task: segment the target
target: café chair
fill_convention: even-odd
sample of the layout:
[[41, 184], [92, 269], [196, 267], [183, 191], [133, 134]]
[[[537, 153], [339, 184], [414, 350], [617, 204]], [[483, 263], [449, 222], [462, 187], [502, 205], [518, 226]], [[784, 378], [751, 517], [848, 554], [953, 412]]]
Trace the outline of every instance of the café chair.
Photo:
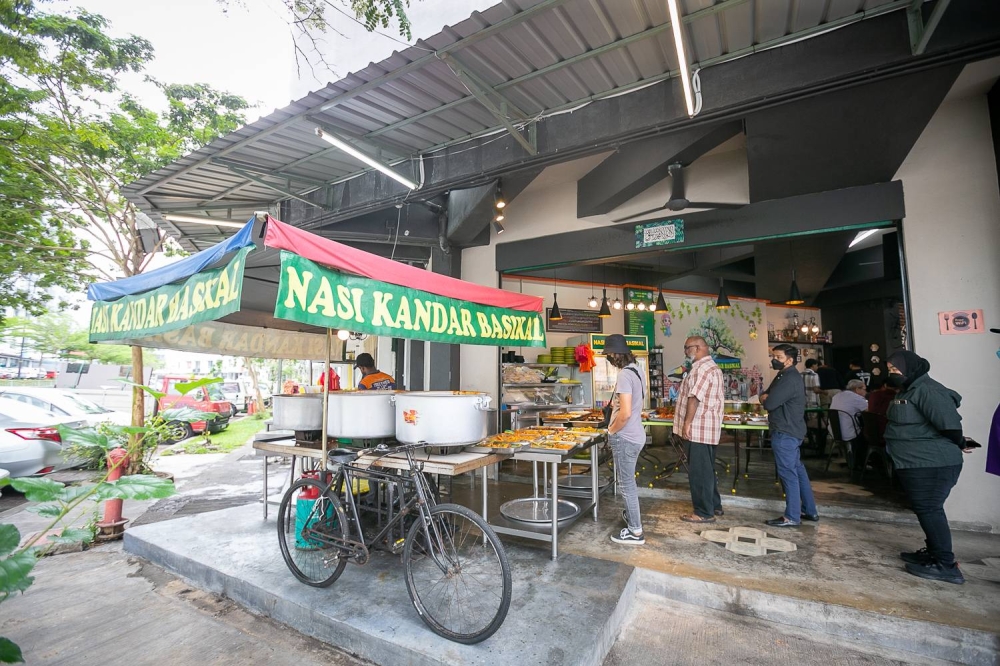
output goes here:
[[[828, 412], [828, 422], [833, 435], [833, 445], [827, 459], [825, 470], [827, 473], [834, 457], [839, 450], [843, 455], [848, 465], [849, 470], [853, 468], [853, 463], [852, 448], [849, 440], [845, 440], [842, 433], [840, 417], [842, 413], [841, 410], [830, 409]], [[861, 425], [856, 416], [854, 416], [857, 431], [861, 432]]]
[[862, 465], [860, 480], [862, 480], [872, 453], [876, 453], [881, 457], [887, 476], [891, 482], [893, 475], [893, 467], [891, 459], [887, 452], [887, 448], [884, 436], [887, 419], [884, 415], [866, 411], [860, 413], [861, 421], [861, 433], [868, 445], [863, 466]]

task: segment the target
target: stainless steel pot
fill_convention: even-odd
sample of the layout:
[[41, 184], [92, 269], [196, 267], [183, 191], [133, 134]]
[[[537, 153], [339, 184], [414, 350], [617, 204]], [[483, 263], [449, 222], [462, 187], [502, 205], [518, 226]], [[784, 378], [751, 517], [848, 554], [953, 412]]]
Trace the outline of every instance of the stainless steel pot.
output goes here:
[[297, 394], [295, 395], [276, 395], [272, 397], [273, 417], [272, 429], [303, 431], [322, 431], [322, 413], [323, 409], [322, 394]]
[[440, 446], [460, 446], [482, 441], [488, 434], [488, 408], [492, 397], [485, 393], [440, 391], [398, 393], [395, 397], [395, 435], [398, 442], [405, 443], [423, 443]]
[[334, 391], [329, 394], [329, 408], [326, 434], [331, 437], [358, 439], [376, 439], [393, 437], [396, 431], [395, 408], [391, 398], [398, 392], [390, 390], [366, 390], [362, 391]]

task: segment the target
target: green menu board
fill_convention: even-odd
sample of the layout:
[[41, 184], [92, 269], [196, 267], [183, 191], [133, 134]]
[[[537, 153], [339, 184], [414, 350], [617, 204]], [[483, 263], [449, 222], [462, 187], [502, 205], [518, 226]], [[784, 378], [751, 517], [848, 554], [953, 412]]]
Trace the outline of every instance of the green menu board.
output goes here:
[[[641, 310], [637, 308], [632, 310], [625, 309], [625, 335], [645, 336], [648, 342], [648, 349], [652, 349], [655, 344], [655, 313], [647, 309]], [[653, 292], [646, 290], [637, 290], [626, 288], [624, 292], [625, 302], [644, 303], [647, 307], [655, 301]]]

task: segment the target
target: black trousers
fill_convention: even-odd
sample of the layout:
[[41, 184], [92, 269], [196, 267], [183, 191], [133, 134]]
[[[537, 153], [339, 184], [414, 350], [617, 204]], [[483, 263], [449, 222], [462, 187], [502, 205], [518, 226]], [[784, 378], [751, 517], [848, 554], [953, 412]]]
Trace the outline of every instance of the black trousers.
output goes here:
[[721, 498], [718, 490], [715, 469], [716, 446], [684, 440], [685, 451], [688, 458], [689, 482], [692, 498], [692, 502], [695, 514], [703, 518], [713, 518], [715, 510], [722, 510]]
[[946, 515], [943, 507], [962, 470], [962, 464], [953, 466], [909, 468], [895, 470], [926, 537], [926, 546], [930, 555], [943, 565], [953, 565], [955, 560], [952, 550], [952, 538]]

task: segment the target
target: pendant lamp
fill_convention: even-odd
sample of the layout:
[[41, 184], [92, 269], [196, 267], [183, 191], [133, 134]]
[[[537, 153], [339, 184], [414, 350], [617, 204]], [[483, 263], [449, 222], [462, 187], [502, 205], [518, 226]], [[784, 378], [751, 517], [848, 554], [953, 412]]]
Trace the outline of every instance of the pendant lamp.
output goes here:
[[588, 306], [592, 308], [598, 308], [598, 302], [595, 295], [593, 295], [594, 290], [593, 275], [593, 268], [592, 271], [592, 294], [588, 302]]
[[616, 310], [620, 310], [623, 308], [623, 304], [621, 300], [616, 295], [615, 299], [612, 305], [612, 307]]
[[635, 309], [636, 308], [636, 304], [630, 300], [626, 303], [625, 308], [630, 311]]
[[667, 308], [664, 297], [660, 289], [658, 297], [656, 302], [655, 311], [666, 311]]
[[731, 305], [726, 292], [723, 279], [721, 277], [719, 281], [720, 286], [716, 305], [715, 306], [717, 310], [724, 310], [729, 309]]
[[791, 305], [800, 305], [805, 303], [801, 296], [797, 283], [795, 270], [793, 267], [792, 272], [792, 281], [791, 281], [789, 297], [784, 304]]
[[562, 319], [562, 315], [557, 302], [557, 294], [556, 292], [557, 286], [555, 274], [553, 284], [554, 284], [553, 305], [550, 311], [549, 316], [549, 321], [558, 321]]
[[606, 288], [603, 291], [603, 297], [601, 302], [601, 306], [598, 314], [599, 318], [610, 318], [611, 314], [606, 292]]

